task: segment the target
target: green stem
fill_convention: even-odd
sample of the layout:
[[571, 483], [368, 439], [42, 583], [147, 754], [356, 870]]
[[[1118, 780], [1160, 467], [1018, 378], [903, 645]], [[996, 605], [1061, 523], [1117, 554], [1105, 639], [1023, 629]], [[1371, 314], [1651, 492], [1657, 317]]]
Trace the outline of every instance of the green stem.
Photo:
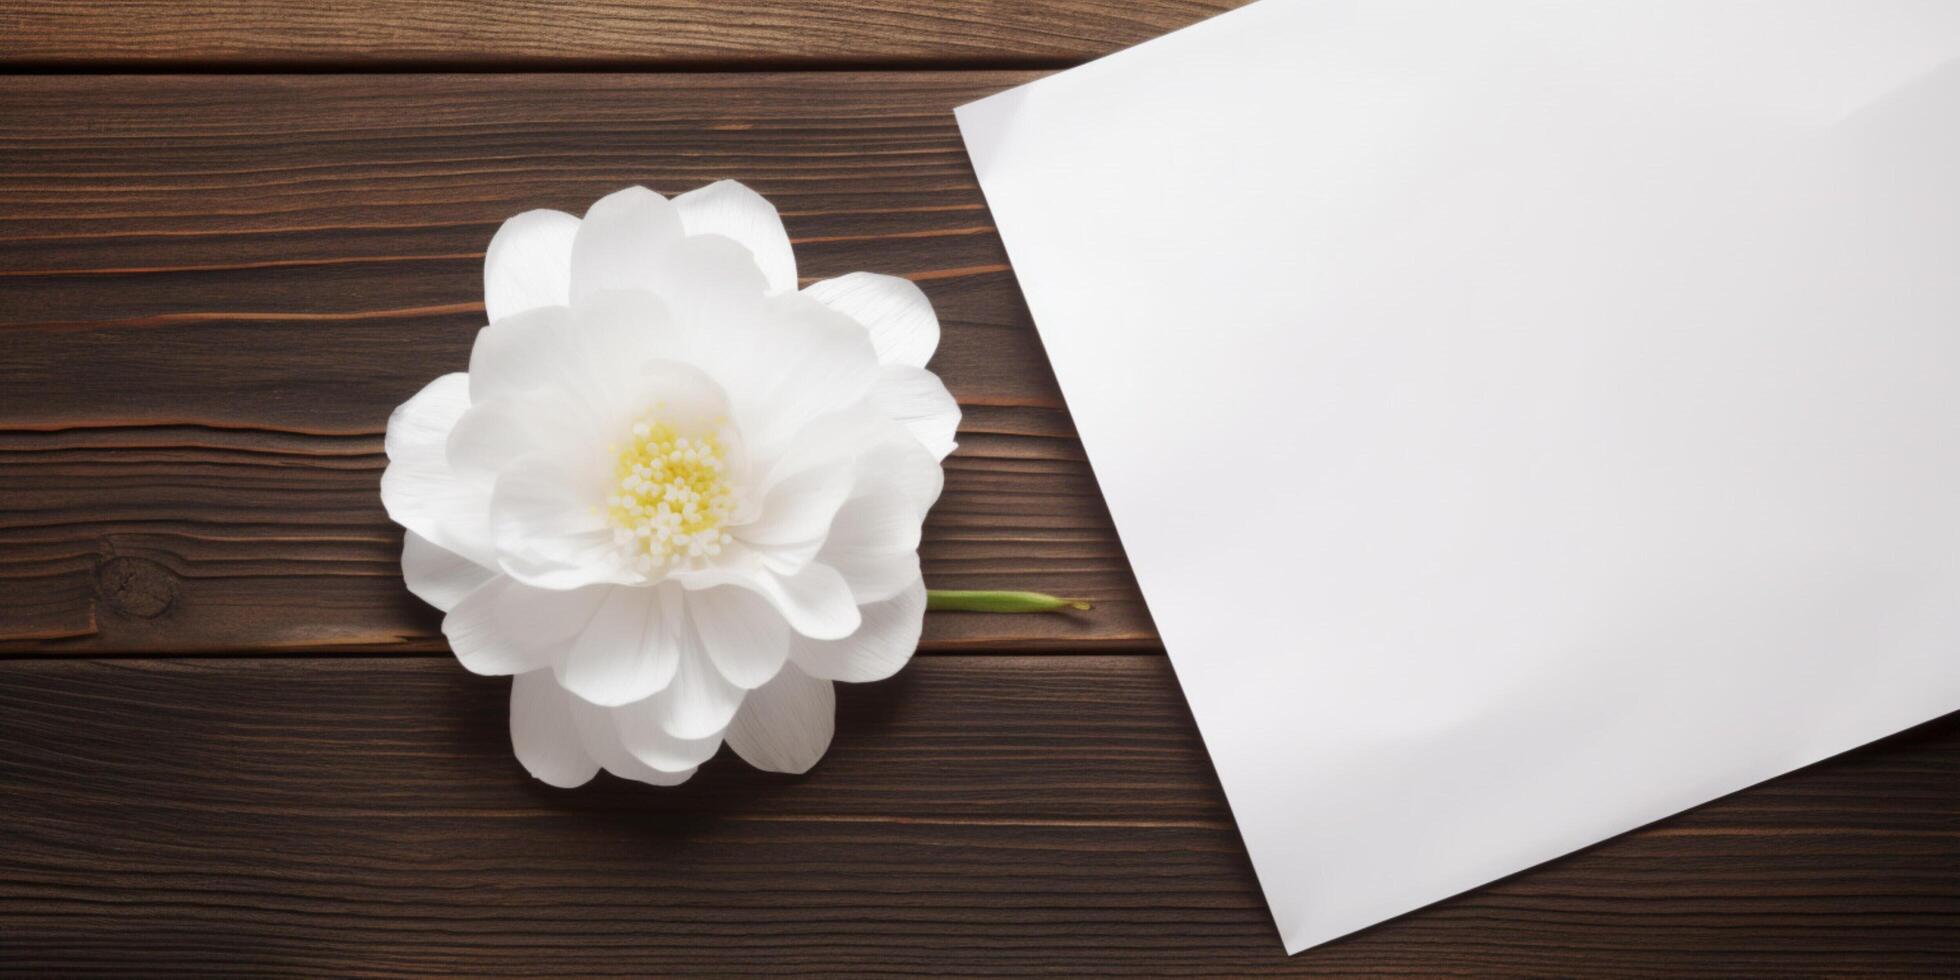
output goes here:
[[927, 593], [927, 610], [932, 611], [963, 611], [1001, 613], [1032, 613], [1092, 609], [1092, 604], [1085, 600], [1061, 598], [1041, 593], [1018, 591], [990, 591], [929, 589]]

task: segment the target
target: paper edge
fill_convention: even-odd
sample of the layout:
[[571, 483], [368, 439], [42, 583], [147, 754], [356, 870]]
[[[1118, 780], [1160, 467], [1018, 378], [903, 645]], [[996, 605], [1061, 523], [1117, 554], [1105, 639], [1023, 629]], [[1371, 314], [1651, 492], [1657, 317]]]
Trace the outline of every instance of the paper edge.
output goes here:
[[[1013, 117], [1032, 94], [1030, 90], [1049, 80], [1043, 77], [956, 107], [953, 112], [967, 155], [974, 168], [981, 194], [997, 227], [1003, 224], [1001, 211], [986, 189], [987, 174], [994, 172], [993, 150], [1004, 143]], [[1233, 827], [1252, 868], [1275, 933], [1285, 954], [1290, 957], [1338, 936], [1309, 942], [1288, 937], [1289, 930], [1276, 918], [1273, 893], [1238, 820], [1232, 793], [1212, 753], [1213, 740], [1207, 737], [1206, 728], [1184, 686], [1176, 657], [1170, 653], [1172, 645], [1155, 620], [1180, 694], [1199, 736], [1200, 745], [1224, 796]], [[1042, 316], [1036, 300], [1015, 270], [1015, 250], [1004, 231], [1000, 235], [1017, 288], [1029, 309], [1039, 339], [1042, 332]], [[983, 161], [975, 150], [975, 127], [997, 126], [997, 139], [988, 146], [988, 159]], [[1123, 538], [1121, 525], [1112, 508], [1109, 515], [1120, 546]], [[1094, 480], [1095, 470], [1093, 452], [1083, 440], [1083, 451]], [[1066, 383], [1056, 371], [1057, 385], [1066, 407], [1069, 395]], [[1150, 596], [1139, 578], [1137, 587], [1148, 611]], [[1043, 341], [1043, 354], [1053, 370], [1052, 357], [1048, 355]], [[1098, 495], [1102, 491], [1097, 479]]]

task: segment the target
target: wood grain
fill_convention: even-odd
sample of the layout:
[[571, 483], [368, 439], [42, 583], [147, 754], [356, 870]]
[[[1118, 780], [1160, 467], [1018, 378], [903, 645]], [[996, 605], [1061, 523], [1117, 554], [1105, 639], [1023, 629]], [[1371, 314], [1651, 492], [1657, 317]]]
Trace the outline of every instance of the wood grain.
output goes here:
[[1110, 53], [1239, 5], [1245, 0], [784, 0], [634, 0], [344, 0], [333, 4], [300, 0], [0, 0], [0, 65], [34, 68], [301, 68], [552, 68], [602, 66], [618, 68], [867, 66], [1063, 65]]
[[656, 790], [610, 779], [570, 793], [531, 782], [510, 759], [504, 734], [505, 681], [473, 677], [445, 659], [397, 657], [150, 661], [25, 660], [0, 664], [0, 965], [13, 969], [286, 972], [966, 973], [1173, 974], [1331, 973], [1644, 975], [1941, 972], [1960, 964], [1960, 716], [1941, 721], [1288, 960], [1279, 945], [1165, 661], [1158, 657], [946, 657], [923, 660], [889, 683], [844, 688], [838, 739], [825, 763], [804, 778], [758, 774], [724, 754], [682, 789]]
[[580, 210], [605, 192], [640, 181], [672, 193], [727, 176], [750, 182], [782, 207], [807, 280], [864, 268], [911, 276], [932, 296], [945, 328], [935, 366], [967, 410], [960, 442], [922, 551], [929, 583], [944, 588], [1026, 588], [1082, 595], [1099, 603], [1089, 616], [935, 615], [927, 648], [1150, 649], [1156, 640], [956, 135], [952, 106], [1033, 77], [1024, 73], [822, 73], [813, 75], [18, 77], [0, 92], [0, 506], [0, 649], [181, 652], [275, 649], [441, 649], [436, 616], [401, 590], [397, 532], [378, 504], [382, 428], [391, 409], [439, 373], [463, 369], [480, 323], [481, 250], [503, 217], [534, 206]]

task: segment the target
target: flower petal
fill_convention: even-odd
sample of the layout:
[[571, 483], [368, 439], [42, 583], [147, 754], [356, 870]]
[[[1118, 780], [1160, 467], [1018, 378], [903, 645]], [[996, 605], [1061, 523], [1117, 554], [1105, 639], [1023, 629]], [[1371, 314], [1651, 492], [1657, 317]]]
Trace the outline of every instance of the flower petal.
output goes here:
[[814, 469], [841, 469], [857, 472], [857, 460], [871, 448], [890, 440], [910, 441], [902, 428], [864, 401], [850, 407], [799, 421], [791, 431], [791, 439], [783, 451], [771, 459], [761, 482], [761, 489], [766, 497], [779, 482]]
[[934, 374], [921, 368], [887, 363], [881, 370], [871, 393], [872, 403], [887, 416], [900, 423], [937, 459], [942, 460], [956, 448], [955, 436], [961, 417], [961, 410], [940, 379]]
[[594, 203], [577, 229], [571, 253], [569, 296], [574, 304], [600, 291], [619, 289], [659, 290], [652, 289], [654, 273], [662, 256], [684, 236], [679, 216], [672, 203], [645, 187], [634, 186], [615, 192]]
[[499, 471], [521, 457], [562, 450], [568, 441], [592, 442], [592, 421], [557, 391], [543, 390], [475, 402], [460, 418], [447, 439], [446, 453], [451, 466], [459, 473], [471, 478], [493, 481]]
[[658, 786], [678, 785], [692, 776], [696, 769], [689, 767], [668, 771], [654, 768], [643, 762], [625, 748], [614, 722], [612, 709], [596, 706], [573, 697], [568, 699], [578, 736], [585, 751], [609, 772], [618, 777]]
[[794, 575], [766, 574], [756, 590], [774, 606], [797, 632], [815, 638], [824, 639], [846, 636], [860, 625], [860, 617], [848, 583], [841, 574], [828, 566], [813, 563]]
[[539, 353], [561, 347], [572, 329], [573, 315], [568, 306], [549, 306], [529, 309], [498, 319], [479, 331], [472, 347], [468, 375], [469, 395], [471, 402], [483, 402], [540, 387], [552, 379], [547, 370], [558, 368], [560, 361], [540, 360]]
[[856, 632], [840, 640], [822, 641], [796, 636], [791, 640], [790, 659], [799, 668], [813, 677], [850, 682], [865, 682], [881, 680], [894, 674], [906, 664], [915, 652], [921, 635], [926, 603], [926, 590], [922, 577], [915, 580], [891, 599], [860, 606], [863, 623]]
[[676, 576], [691, 590], [723, 585], [735, 585], [752, 591], [765, 598], [796, 632], [819, 639], [834, 639], [849, 635], [861, 622], [850, 585], [837, 570], [815, 561], [791, 576], [772, 572], [752, 550], [746, 554], [733, 548], [725, 550], [721, 562], [714, 566], [692, 570]]
[[653, 359], [644, 364], [639, 371], [639, 384], [644, 392], [639, 401], [652, 403], [638, 406], [639, 411], [654, 410], [662, 421], [686, 431], [701, 431], [715, 428], [726, 420], [729, 410], [726, 394], [710, 376], [693, 365], [666, 359]]
[[607, 292], [590, 297], [577, 308], [541, 307], [496, 322], [480, 331], [471, 354], [469, 386], [473, 405], [526, 396], [519, 404], [535, 400], [539, 391], [547, 391], [562, 404], [575, 408], [593, 423], [601, 423], [620, 413], [640, 388], [637, 382], [640, 367], [658, 354], [662, 339], [672, 334], [670, 315], [660, 299], [644, 292]]
[[589, 463], [561, 461], [535, 455], [509, 465], [497, 479], [491, 496], [490, 525], [499, 567], [518, 580], [544, 589], [568, 589], [598, 583], [629, 583], [639, 581], [638, 575], [626, 567], [602, 507], [606, 493], [605, 459], [595, 457]]
[[940, 339], [940, 326], [930, 302], [917, 285], [903, 278], [864, 272], [858, 272], [815, 283], [803, 290], [804, 294], [852, 318], [868, 330], [881, 363], [923, 367], [934, 352]]
[[828, 466], [816, 466], [773, 483], [764, 493], [757, 521], [731, 529], [733, 535], [760, 552], [773, 571], [792, 575], [819, 553], [835, 515], [852, 490], [857, 477], [851, 460], [845, 459]]
[[484, 272], [486, 314], [490, 322], [537, 307], [568, 304], [572, 250], [580, 219], [564, 212], [542, 209], [523, 212], [505, 221], [493, 237], [487, 249]]
[[877, 379], [878, 365], [869, 341], [855, 324], [798, 293], [771, 296], [763, 312], [770, 320], [763, 329], [730, 334], [742, 339], [711, 353], [715, 362], [710, 369], [729, 394], [731, 406], [755, 459], [765, 463], [782, 455], [809, 420], [861, 404]]
[[390, 461], [381, 479], [381, 499], [391, 519], [434, 544], [485, 566], [494, 566], [496, 561], [487, 522], [491, 491], [487, 482], [466, 479], [451, 468], [446, 457], [446, 442], [451, 430], [469, 406], [469, 376], [454, 372], [435, 379], [393, 412], [388, 423], [384, 446]]
[[835, 697], [831, 681], [809, 677], [793, 665], [785, 668], [774, 680], [751, 692], [725, 733], [729, 746], [753, 766], [768, 771], [800, 774], [810, 770], [829, 748], [835, 728]]
[[676, 637], [679, 625], [677, 588], [612, 587], [584, 627], [569, 644], [562, 660], [556, 666], [557, 681], [584, 701], [601, 706], [616, 706], [645, 699], [669, 686], [675, 678], [681, 651]]
[[583, 629], [604, 597], [604, 587], [565, 591], [556, 591], [530, 588], [504, 575], [497, 575], [459, 601], [443, 620], [442, 629], [459, 661], [472, 672], [485, 675], [519, 674], [550, 665], [561, 656], [568, 640]]
[[438, 609], [448, 612], [469, 593], [495, 576], [497, 572], [432, 543], [413, 530], [405, 531], [402, 559], [403, 575], [409, 591]]
[[769, 291], [769, 282], [749, 250], [733, 239], [719, 235], [690, 235], [665, 252], [643, 288], [660, 297], [678, 322], [717, 330], [752, 321]]
[[532, 776], [548, 784], [563, 788], [578, 786], [590, 780], [600, 766], [585, 750], [571, 711], [571, 700], [547, 671], [534, 671], [514, 677], [511, 691], [509, 724], [514, 754]]
[[687, 782], [696, 772], [695, 767], [675, 772], [667, 772], [647, 766], [635, 759], [628, 753], [624, 758], [630, 762], [630, 769], [624, 761], [620, 766], [607, 766], [608, 770], [617, 776], [649, 785], [664, 787], [676, 786]]
[[919, 574], [918, 544], [925, 510], [937, 496], [944, 477], [938, 465], [922, 447], [902, 438], [879, 445], [860, 465], [863, 480], [835, 517], [815, 563], [835, 569], [847, 581], [855, 603], [864, 604], [891, 598], [908, 586]]
[[741, 688], [752, 689], [768, 681], [782, 668], [788, 654], [791, 632], [787, 623], [764, 599], [750, 591], [732, 587], [720, 587], [686, 593], [684, 601], [689, 616], [711, 661], [726, 680]]
[[[852, 408], [822, 415], [797, 429], [788, 447], [773, 463], [761, 482], [762, 499], [755, 522], [730, 528], [734, 537], [755, 552], [769, 570], [781, 575], [796, 575], [821, 549], [841, 503], [863, 483], [887, 478], [881, 467], [900, 461], [896, 451], [905, 449], [938, 469], [898, 424], [862, 403]], [[901, 466], [888, 474], [903, 477], [910, 469]]]
[[610, 709], [611, 718], [619, 741], [624, 749], [641, 763], [658, 771], [676, 773], [691, 770], [714, 756], [722, 744], [722, 735], [720, 731], [699, 739], [681, 739], [667, 733], [661, 726], [661, 716], [652, 699]]
[[746, 694], [743, 689], [732, 684], [716, 669], [703, 646], [697, 630], [689, 623], [680, 633], [681, 643], [680, 662], [673, 682], [652, 699], [650, 707], [660, 726], [668, 735], [683, 739], [703, 739], [720, 732], [726, 728]]
[[847, 584], [853, 601], [861, 605], [886, 600], [900, 593], [921, 572], [918, 555], [919, 525], [907, 500], [893, 488], [883, 487], [849, 501], [840, 511], [828, 539], [811, 567], [833, 568]]
[[[944, 488], [944, 470], [928, 451], [915, 440], [902, 437], [883, 440], [865, 454], [859, 465], [860, 474], [876, 474], [877, 481], [902, 493], [911, 503], [914, 511], [922, 520], [939, 498]], [[861, 485], [858, 492], [862, 492], [867, 488]]]
[[672, 202], [679, 214], [685, 234], [692, 236], [711, 234], [725, 236], [745, 246], [766, 278], [768, 292], [775, 293], [796, 289], [797, 279], [793, 249], [776, 207], [747, 186], [732, 180], [722, 180], [676, 196]]

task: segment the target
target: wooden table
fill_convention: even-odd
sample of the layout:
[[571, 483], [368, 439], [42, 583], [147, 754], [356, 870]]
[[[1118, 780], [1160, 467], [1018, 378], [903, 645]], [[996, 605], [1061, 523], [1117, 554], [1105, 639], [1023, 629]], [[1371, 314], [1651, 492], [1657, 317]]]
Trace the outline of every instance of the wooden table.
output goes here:
[[[0, 221], [0, 967], [31, 971], [835, 973], [1499, 973], [1578, 974], [1950, 972], [1960, 968], [1960, 717], [1940, 721], [1296, 957], [1284, 958], [1216, 783], [1132, 579], [957, 136], [952, 106], [1199, 19], [1235, 0], [549, 2], [545, 0], [1, 2]], [[926, 288], [946, 325], [937, 367], [967, 413], [923, 553], [937, 587], [1025, 587], [1090, 596], [1099, 606], [1081, 617], [931, 616], [921, 657], [894, 681], [845, 689], [831, 755], [805, 778], [764, 775], [724, 757], [677, 791], [601, 780], [570, 793], [532, 782], [509, 755], [504, 681], [468, 675], [447, 655], [435, 615], [401, 587], [399, 537], [376, 497], [387, 413], [433, 375], [463, 368], [482, 315], [479, 261], [500, 219], [533, 206], [573, 209], [634, 181], [669, 192], [736, 176], [779, 202], [809, 279], [866, 269], [905, 274]]]

